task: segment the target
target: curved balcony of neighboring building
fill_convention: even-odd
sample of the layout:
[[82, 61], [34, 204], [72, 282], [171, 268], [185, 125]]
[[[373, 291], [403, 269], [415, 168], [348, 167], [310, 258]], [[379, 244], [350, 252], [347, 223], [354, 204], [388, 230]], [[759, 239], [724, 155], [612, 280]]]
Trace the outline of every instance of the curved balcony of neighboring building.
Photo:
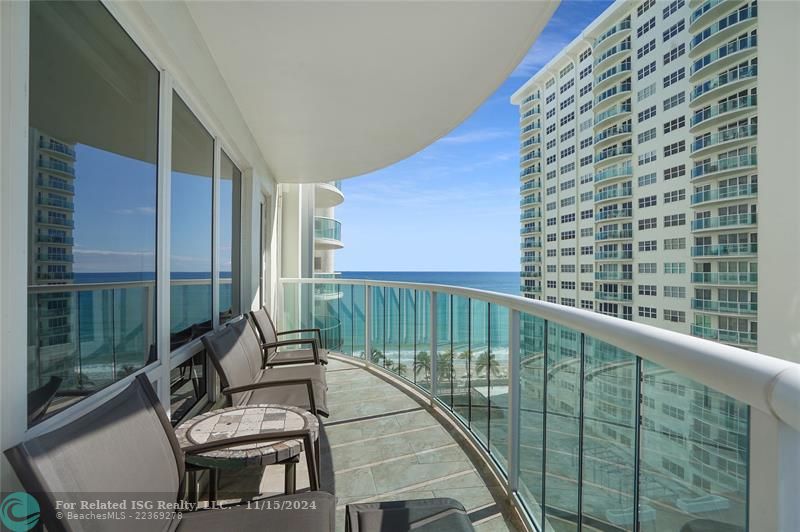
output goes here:
[[608, 106], [611, 106], [625, 98], [630, 97], [631, 91], [631, 82], [629, 77], [617, 85], [613, 85], [606, 89], [596, 96], [594, 106], [595, 109], [604, 109]]
[[695, 324], [691, 324], [691, 334], [694, 336], [727, 344], [752, 348], [757, 346], [757, 333], [751, 332], [733, 331], [707, 327]]
[[628, 118], [631, 112], [631, 105], [630, 100], [626, 100], [615, 105], [599, 113], [596, 113], [594, 117], [594, 124], [595, 128], [604, 123], [604, 127], [611, 126], [613, 122], [627, 118]]
[[36, 257], [37, 261], [43, 262], [64, 263], [70, 263], [74, 262], [74, 257], [72, 254], [62, 253], [37, 253]]
[[734, 64], [757, 54], [757, 35], [754, 30], [752, 34], [743, 36], [720, 47], [704, 55], [693, 61], [690, 70], [689, 82], [694, 82], [716, 69], [723, 69], [728, 68]]
[[533, 148], [533, 150], [526, 154], [520, 157], [520, 162], [521, 166], [526, 168], [537, 164], [537, 161], [541, 159], [541, 148]]
[[593, 40], [593, 53], [596, 54], [617, 43], [630, 34], [631, 30], [631, 23], [630, 16], [605, 31]]
[[724, 314], [745, 315], [757, 315], [758, 304], [754, 302], [721, 301], [717, 300], [692, 298], [691, 303], [692, 309], [703, 312]]
[[602, 250], [600, 251], [596, 251], [594, 256], [596, 261], [606, 261], [611, 262], [628, 261], [632, 260], [633, 253], [632, 250], [614, 250], [606, 251]]
[[720, 74], [702, 83], [695, 85], [690, 92], [690, 97], [691, 105], [694, 107], [719, 97], [722, 92], [735, 93], [739, 91], [748, 84], [756, 82], [758, 71], [757, 64], [753, 64], [745, 65], [734, 68]]
[[75, 152], [74, 148], [53, 139], [46, 141], [42, 138], [38, 144], [39, 148], [57, 155], [60, 157], [73, 161], [75, 160]]
[[609, 182], [616, 179], [620, 179], [630, 177], [633, 175], [632, 165], [629, 161], [620, 165], [611, 166], [595, 173], [594, 178], [594, 183], [603, 182]]
[[706, 190], [692, 194], [690, 200], [691, 206], [738, 200], [757, 197], [758, 187], [756, 183], [733, 185]]
[[691, 257], [717, 258], [738, 257], [749, 257], [757, 255], [758, 251], [758, 247], [756, 243], [735, 243], [731, 244], [717, 244], [692, 246], [691, 251]]
[[74, 221], [70, 219], [59, 217], [53, 217], [40, 215], [36, 217], [36, 223], [44, 225], [50, 225], [55, 226], [61, 228], [74, 228]]
[[615, 230], [597, 231], [594, 235], [595, 241], [625, 240], [632, 239], [633, 237], [633, 233], [632, 229], [613, 229]]
[[520, 245], [520, 249], [524, 250], [531, 249], [540, 249], [542, 246], [542, 242], [541, 238], [529, 237], [524, 239], [524, 240]]
[[538, 104], [524, 111], [520, 111], [520, 125], [523, 126], [526, 124], [531, 122], [536, 116], [541, 114], [541, 106]]
[[334, 207], [340, 204], [344, 201], [344, 196], [341, 190], [341, 181], [333, 181], [335, 182], [317, 183], [315, 189], [315, 208], [329, 208]]
[[595, 222], [632, 218], [633, 209], [629, 207], [627, 208], [605, 208], [596, 212], [595, 217]]
[[702, 25], [704, 25], [717, 18], [727, 10], [732, 9], [730, 8], [735, 5], [739, 6], [745, 3], [740, 0], [738, 2], [735, 0], [690, 0], [689, 6], [692, 10], [689, 19], [689, 31], [694, 31]]
[[600, 92], [605, 87], [609, 86], [615, 82], [620, 80], [626, 77], [630, 78], [631, 68], [631, 58], [625, 58], [617, 64], [605, 70], [595, 77], [592, 88], [595, 93]]
[[75, 240], [71, 237], [40, 234], [35, 235], [35, 240], [37, 243], [50, 244], [73, 245]]
[[520, 179], [524, 181], [524, 180], [528, 179], [532, 176], [536, 175], [541, 174], [541, 163], [538, 163], [532, 166], [526, 166], [521, 170], [520, 175]]
[[43, 281], [69, 281], [74, 279], [74, 272], [37, 272], [35, 275], [38, 280]]
[[735, 37], [737, 33], [746, 31], [757, 23], [757, 6], [755, 1], [749, 5], [745, 4], [718, 19], [695, 32], [689, 42], [689, 58], [695, 58], [717, 46]]
[[714, 177], [719, 178], [738, 171], [754, 169], [757, 167], [757, 155], [754, 153], [726, 157], [715, 160], [697, 163], [692, 169], [691, 176], [692, 180], [697, 180]]
[[541, 189], [541, 179], [535, 178], [525, 182], [520, 188], [520, 192], [522, 195], [529, 194], [536, 190]]
[[693, 232], [716, 231], [743, 228], [748, 228], [757, 225], [757, 215], [754, 213], [743, 213], [696, 219], [691, 221], [691, 229]]
[[758, 128], [756, 123], [752, 123], [747, 125], [729, 128], [715, 133], [711, 133], [698, 137], [692, 142], [691, 147], [692, 156], [699, 156], [707, 154], [718, 149], [722, 149], [729, 150], [746, 143], [755, 141], [758, 133]]
[[632, 155], [632, 145], [629, 141], [625, 143], [605, 148], [600, 151], [595, 153], [594, 160], [595, 165], [604, 164], [608, 164], [624, 158], [630, 158]]
[[627, 292], [600, 291], [595, 291], [595, 299], [603, 301], [632, 301], [632, 294]]
[[520, 230], [520, 236], [524, 236], [538, 234], [542, 233], [541, 223], [535, 222], [529, 222], [524, 225]]
[[315, 246], [318, 249], [339, 249], [343, 247], [341, 239], [341, 222], [332, 218], [318, 216], [314, 216], [314, 224]]
[[522, 212], [520, 216], [520, 221], [531, 220], [541, 218], [541, 208], [529, 208]]
[[692, 283], [713, 286], [757, 286], [758, 280], [758, 276], [757, 272], [692, 272], [691, 277]]
[[74, 211], [74, 202], [61, 198], [46, 197], [42, 196], [37, 196], [36, 200], [36, 204], [40, 206], [49, 208], [62, 210], [72, 212]]
[[541, 278], [541, 270], [537, 269], [535, 270], [524, 270], [520, 272], [520, 277], [522, 278], [526, 278], [537, 279]]
[[46, 159], [40, 158], [37, 163], [38, 167], [45, 170], [50, 173], [56, 173], [71, 178], [75, 178], [75, 171], [73, 166], [68, 164], [67, 163], [57, 159]]
[[595, 280], [600, 281], [620, 281], [625, 282], [632, 281], [633, 275], [631, 271], [595, 271]]
[[749, 113], [753, 113], [757, 111], [757, 96], [753, 94], [729, 100], [721, 103], [708, 106], [694, 111], [690, 121], [690, 132], [693, 133], [704, 128], [710, 128], [722, 123], [728, 122], [737, 119], [742, 115]]
[[630, 120], [607, 127], [594, 136], [594, 146], [596, 150], [610, 144], [615, 141], [619, 141], [631, 136], [632, 134], [632, 124]]
[[608, 201], [615, 201], [621, 199], [632, 197], [632, 188], [629, 182], [627, 187], [618, 185], [602, 189], [595, 193], [594, 198], [595, 204], [602, 203]]
[[521, 109], [523, 109], [531, 105], [535, 102], [541, 99], [541, 91], [538, 89], [523, 99], [520, 105]]
[[[541, 129], [541, 119], [537, 119], [525, 125], [521, 128], [520, 133], [521, 137], [526, 137], [536, 131]], [[539, 142], [542, 140], [539, 136]]]
[[521, 142], [520, 147], [521, 162], [526, 162], [533, 159], [528, 159], [527, 156], [533, 154], [533, 158], [541, 158], [541, 149], [539, 146], [540, 143], [538, 139], [534, 138]]
[[520, 201], [520, 207], [523, 208], [529, 205], [537, 204], [541, 203], [541, 198], [540, 194], [535, 194], [523, 197]]
[[599, 55], [596, 55], [593, 64], [593, 69], [596, 71], [598, 67], [605, 64], [609, 64], [608, 61], [612, 59], [624, 59], [630, 55], [631, 47], [631, 39], [628, 37]]
[[535, 253], [531, 253], [529, 254], [527, 253], [520, 258], [520, 264], [524, 266], [525, 265], [533, 265], [541, 263], [541, 254]]
[[36, 180], [36, 186], [40, 188], [56, 191], [63, 194], [74, 195], [75, 189], [73, 184], [51, 179], [46, 179], [43, 177], [38, 177]]

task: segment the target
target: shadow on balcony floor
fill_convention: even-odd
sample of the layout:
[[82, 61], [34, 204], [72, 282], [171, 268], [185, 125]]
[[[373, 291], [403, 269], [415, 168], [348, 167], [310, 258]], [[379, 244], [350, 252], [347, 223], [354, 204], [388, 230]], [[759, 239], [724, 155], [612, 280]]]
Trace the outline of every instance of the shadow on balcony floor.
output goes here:
[[[427, 405], [423, 406], [401, 390], [369, 371], [341, 360], [331, 360], [328, 369], [328, 405], [332, 414], [324, 423], [330, 442], [335, 474], [337, 504], [337, 530], [344, 530], [344, 506], [349, 503], [432, 497], [452, 497], [464, 503], [478, 532], [516, 531], [504, 501], [504, 491], [489, 474], [481, 475], [480, 470], [484, 465], [470, 459], [457, 432], [440, 424]], [[259, 469], [221, 473], [219, 498], [223, 501], [251, 496], [255, 493], [274, 494], [283, 491], [283, 468], [272, 466], [262, 475]], [[302, 457], [297, 468], [297, 489], [307, 487], [307, 474]]]

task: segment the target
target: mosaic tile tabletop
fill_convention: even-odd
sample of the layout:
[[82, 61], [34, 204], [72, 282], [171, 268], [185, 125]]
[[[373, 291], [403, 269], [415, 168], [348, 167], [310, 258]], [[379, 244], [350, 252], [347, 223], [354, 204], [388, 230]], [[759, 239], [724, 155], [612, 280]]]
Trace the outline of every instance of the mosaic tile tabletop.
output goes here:
[[[188, 420], [176, 428], [176, 435], [182, 447], [263, 432], [290, 431], [310, 429], [313, 441], [318, 437], [318, 420], [310, 413], [299, 408], [281, 405], [262, 404], [213, 410]], [[303, 449], [302, 440], [294, 439], [284, 441], [247, 444], [191, 456], [186, 459], [196, 465], [220, 468], [236, 468], [254, 465], [268, 465], [278, 463], [298, 455]]]

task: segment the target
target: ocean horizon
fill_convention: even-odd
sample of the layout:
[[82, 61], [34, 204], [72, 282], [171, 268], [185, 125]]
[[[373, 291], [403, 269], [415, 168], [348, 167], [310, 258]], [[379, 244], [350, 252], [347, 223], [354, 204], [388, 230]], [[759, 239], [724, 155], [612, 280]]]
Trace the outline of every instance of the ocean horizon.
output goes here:
[[380, 281], [390, 281], [437, 284], [459, 286], [497, 292], [513, 295], [520, 295], [519, 271], [496, 272], [458, 271], [341, 271], [340, 279], [368, 279]]

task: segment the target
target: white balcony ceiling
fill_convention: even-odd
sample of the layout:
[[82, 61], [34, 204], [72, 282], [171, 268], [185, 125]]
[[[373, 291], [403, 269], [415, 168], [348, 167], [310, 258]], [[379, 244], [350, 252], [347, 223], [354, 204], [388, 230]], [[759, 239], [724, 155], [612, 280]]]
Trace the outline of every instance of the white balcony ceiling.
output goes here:
[[524, 1], [424, 2], [408, 1], [358, 2], [187, 2], [189, 11], [275, 178], [281, 182], [311, 182], [351, 177], [376, 170], [410, 156], [455, 128], [494, 92], [520, 62], [557, 6], [557, 1]]

